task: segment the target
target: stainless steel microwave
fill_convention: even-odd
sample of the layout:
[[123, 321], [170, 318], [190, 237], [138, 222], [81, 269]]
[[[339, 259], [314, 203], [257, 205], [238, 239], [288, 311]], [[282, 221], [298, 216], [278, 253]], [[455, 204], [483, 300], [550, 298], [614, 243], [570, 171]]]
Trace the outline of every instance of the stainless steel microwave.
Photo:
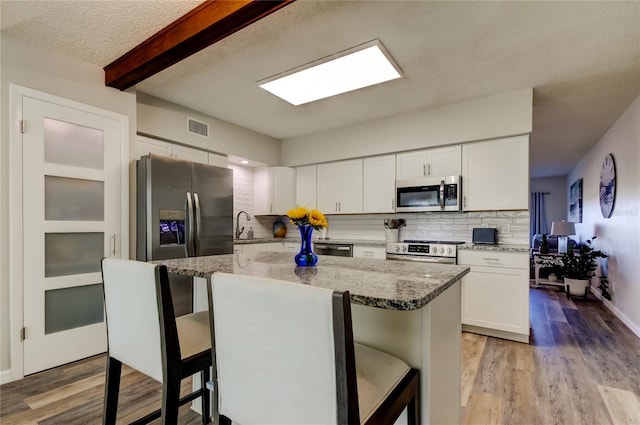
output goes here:
[[396, 180], [396, 212], [418, 212], [441, 211], [461, 211], [461, 176], [446, 176], [441, 178], [433, 178], [402, 180]]

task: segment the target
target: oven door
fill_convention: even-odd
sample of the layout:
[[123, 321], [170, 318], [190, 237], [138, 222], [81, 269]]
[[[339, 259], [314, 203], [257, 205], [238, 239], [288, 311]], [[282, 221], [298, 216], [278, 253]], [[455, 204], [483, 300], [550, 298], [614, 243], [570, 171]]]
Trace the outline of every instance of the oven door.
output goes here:
[[420, 262], [430, 263], [445, 264], [451, 264], [455, 265], [457, 263], [455, 257], [444, 257], [424, 256], [414, 255], [398, 254], [386, 253], [386, 259], [389, 260], [407, 261]]

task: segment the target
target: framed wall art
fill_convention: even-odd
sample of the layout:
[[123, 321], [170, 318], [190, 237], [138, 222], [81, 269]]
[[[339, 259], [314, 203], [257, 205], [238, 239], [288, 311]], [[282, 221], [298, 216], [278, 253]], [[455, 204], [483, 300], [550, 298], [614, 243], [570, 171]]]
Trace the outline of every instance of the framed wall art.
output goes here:
[[581, 178], [573, 182], [570, 187], [569, 200], [569, 214], [568, 221], [576, 223], [581, 223], [582, 221], [583, 196], [582, 192], [583, 186], [583, 179]]
[[610, 218], [613, 212], [616, 192], [616, 171], [614, 159], [612, 154], [608, 154], [605, 158], [602, 164], [600, 176], [599, 191], [600, 208], [604, 218]]

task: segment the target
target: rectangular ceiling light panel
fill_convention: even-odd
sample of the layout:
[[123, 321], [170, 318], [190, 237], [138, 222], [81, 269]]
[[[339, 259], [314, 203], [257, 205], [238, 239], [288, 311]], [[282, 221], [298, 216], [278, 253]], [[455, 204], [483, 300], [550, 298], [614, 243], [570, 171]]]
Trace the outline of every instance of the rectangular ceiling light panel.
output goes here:
[[314, 62], [257, 83], [260, 87], [296, 106], [402, 77], [400, 70], [379, 40], [375, 40]]

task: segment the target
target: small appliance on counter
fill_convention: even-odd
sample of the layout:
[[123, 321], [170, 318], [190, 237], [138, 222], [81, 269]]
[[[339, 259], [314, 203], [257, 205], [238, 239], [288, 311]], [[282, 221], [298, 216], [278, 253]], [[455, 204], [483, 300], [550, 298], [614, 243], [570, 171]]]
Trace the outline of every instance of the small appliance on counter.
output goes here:
[[483, 244], [490, 245], [497, 244], [497, 228], [473, 228], [472, 239], [472, 244]]

